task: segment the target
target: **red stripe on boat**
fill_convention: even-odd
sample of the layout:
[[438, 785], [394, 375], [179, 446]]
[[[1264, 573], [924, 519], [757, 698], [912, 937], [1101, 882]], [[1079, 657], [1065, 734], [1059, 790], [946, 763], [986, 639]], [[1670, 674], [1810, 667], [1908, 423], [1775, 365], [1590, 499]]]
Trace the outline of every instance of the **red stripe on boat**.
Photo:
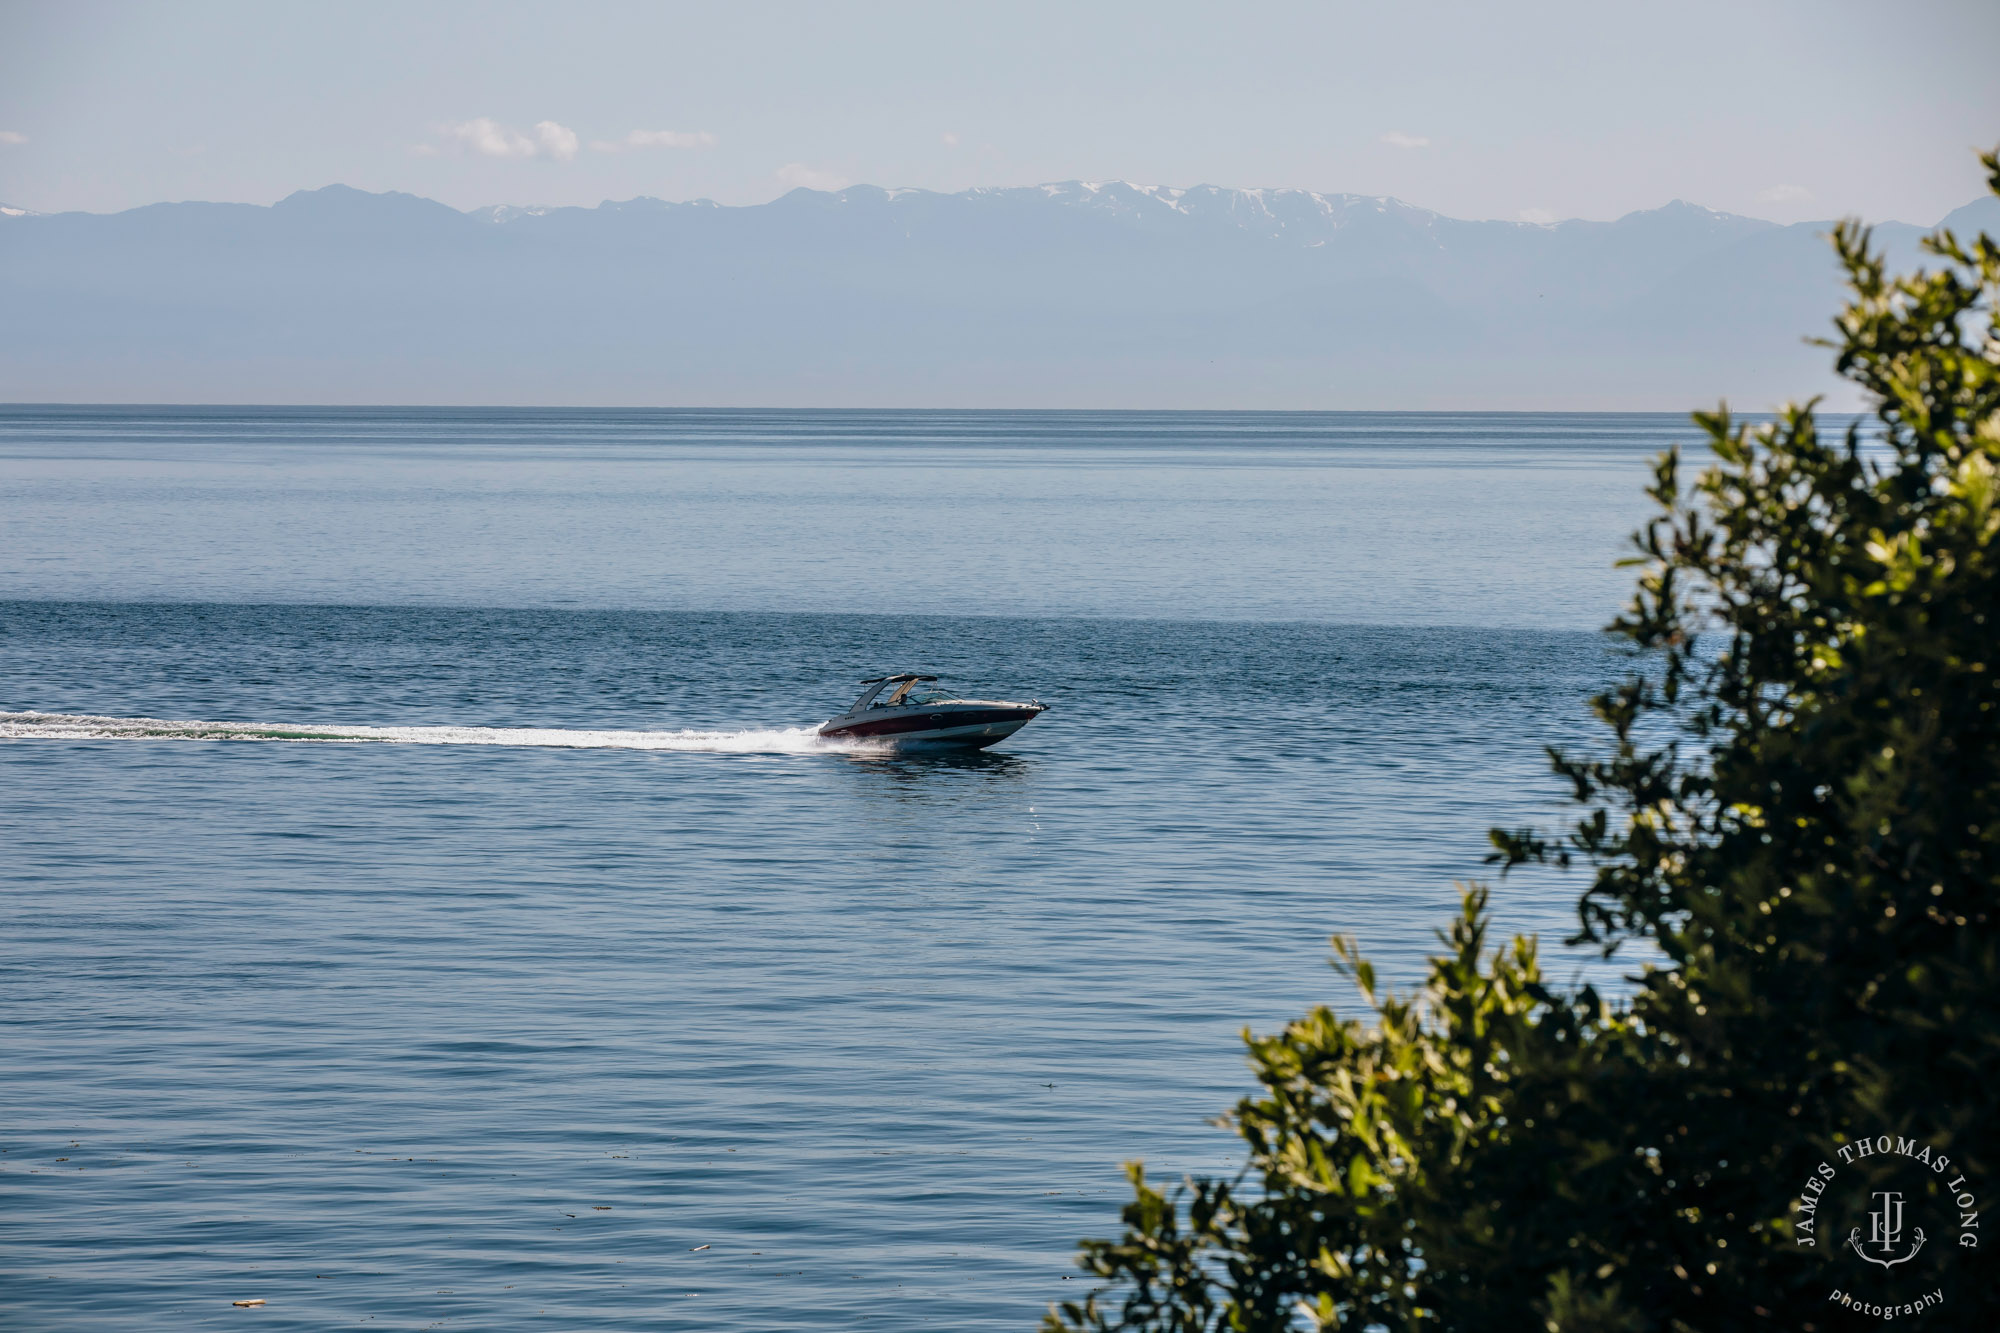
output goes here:
[[901, 717], [862, 721], [823, 729], [820, 734], [830, 736], [872, 737], [990, 725], [1007, 722], [1032, 720], [1042, 710], [1030, 708], [1013, 708], [912, 714]]

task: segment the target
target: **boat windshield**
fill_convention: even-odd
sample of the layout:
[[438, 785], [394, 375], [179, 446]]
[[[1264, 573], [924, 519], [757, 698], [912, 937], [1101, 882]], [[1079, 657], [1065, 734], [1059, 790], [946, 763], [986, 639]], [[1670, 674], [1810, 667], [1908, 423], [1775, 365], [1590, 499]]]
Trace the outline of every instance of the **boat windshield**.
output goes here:
[[913, 706], [953, 700], [954, 696], [936, 686], [934, 679], [913, 678], [904, 681], [881, 703], [886, 707]]
[[957, 700], [957, 696], [937, 687], [932, 679], [894, 677], [863, 682], [866, 687], [861, 695], [849, 709], [850, 714], [872, 708], [919, 706]]

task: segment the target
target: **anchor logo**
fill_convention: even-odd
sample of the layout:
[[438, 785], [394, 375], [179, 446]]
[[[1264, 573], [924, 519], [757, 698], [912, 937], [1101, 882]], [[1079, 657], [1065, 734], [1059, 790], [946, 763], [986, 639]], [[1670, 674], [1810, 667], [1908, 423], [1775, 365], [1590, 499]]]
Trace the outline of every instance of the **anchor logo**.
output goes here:
[[[1849, 1242], [1857, 1255], [1868, 1262], [1889, 1268], [1913, 1258], [1922, 1247], [1926, 1238], [1921, 1227], [1914, 1229], [1914, 1241], [1907, 1253], [1892, 1257], [1903, 1236], [1904, 1195], [1895, 1191], [1878, 1191], [1871, 1196], [1878, 1204], [1869, 1214], [1870, 1232], [1866, 1249], [1861, 1241], [1859, 1226], [1851, 1230]], [[1869, 1249], [1880, 1250], [1880, 1256], [1869, 1253]]]

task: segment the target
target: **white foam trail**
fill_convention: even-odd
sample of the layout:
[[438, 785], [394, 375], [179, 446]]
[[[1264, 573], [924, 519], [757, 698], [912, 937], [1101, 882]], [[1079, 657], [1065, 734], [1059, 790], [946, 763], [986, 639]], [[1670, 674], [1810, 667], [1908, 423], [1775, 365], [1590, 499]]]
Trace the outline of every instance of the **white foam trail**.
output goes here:
[[812, 727], [718, 731], [638, 731], [436, 726], [376, 726], [217, 722], [0, 711], [0, 739], [84, 739], [217, 740], [599, 748], [730, 753], [795, 753], [851, 751], [859, 747], [824, 742]]

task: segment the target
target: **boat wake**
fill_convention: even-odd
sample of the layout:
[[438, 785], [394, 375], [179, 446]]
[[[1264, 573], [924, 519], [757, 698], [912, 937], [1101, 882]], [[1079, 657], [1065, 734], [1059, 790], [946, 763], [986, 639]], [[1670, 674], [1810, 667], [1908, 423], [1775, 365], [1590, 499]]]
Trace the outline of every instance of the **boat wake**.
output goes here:
[[867, 747], [823, 741], [813, 727], [711, 731], [582, 730], [517, 727], [379, 726], [219, 722], [0, 711], [0, 740], [220, 740], [627, 749], [723, 753], [776, 754], [856, 751]]

